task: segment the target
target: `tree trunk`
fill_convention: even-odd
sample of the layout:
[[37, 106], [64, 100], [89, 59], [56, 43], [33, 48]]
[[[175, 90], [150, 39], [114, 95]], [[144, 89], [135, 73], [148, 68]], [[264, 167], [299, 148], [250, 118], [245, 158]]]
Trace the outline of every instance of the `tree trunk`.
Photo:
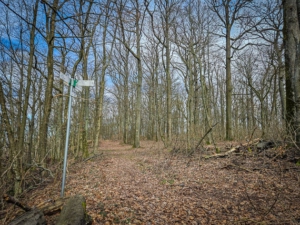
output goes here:
[[[36, 0], [35, 5], [33, 11], [33, 17], [32, 26], [30, 32], [30, 48], [28, 64], [27, 69], [27, 75], [26, 86], [24, 95], [24, 99], [20, 103], [24, 101], [23, 108], [22, 110], [20, 107], [20, 113], [23, 115], [20, 117], [20, 128], [18, 132], [18, 145], [16, 150], [18, 149], [20, 150], [24, 148], [24, 143], [25, 139], [24, 135], [25, 135], [26, 126], [28, 115], [27, 116], [28, 111], [30, 92], [32, 81], [33, 60], [35, 52], [35, 45], [34, 45], [36, 26], [37, 14], [39, 2], [40, 1]], [[20, 88], [20, 90], [24, 88], [22, 88], [23, 85]]]
[[140, 147], [140, 138], [141, 120], [141, 112], [142, 94], [141, 90], [142, 86], [142, 78], [143, 74], [142, 69], [141, 48], [140, 42], [141, 38], [140, 33], [140, 23], [139, 25], [140, 20], [140, 16], [139, 5], [138, 0], [136, 2], [137, 6], [136, 7], [136, 42], [136, 47], [137, 51], [136, 56], [138, 73], [137, 90], [136, 109], [135, 131], [134, 143], [133, 147], [136, 148]]
[[295, 136], [294, 140], [297, 145], [300, 146], [300, 13], [300, 2], [296, 0], [283, 0], [284, 16], [284, 33], [285, 55], [286, 77], [286, 112], [287, 126], [290, 133]]
[[172, 95], [172, 84], [170, 68], [171, 62], [170, 47], [169, 32], [169, 27], [170, 25], [168, 20], [166, 23], [165, 37], [166, 39], [166, 46], [165, 44], [166, 52], [166, 79], [167, 99], [167, 135], [166, 140], [167, 146], [170, 146], [172, 139]]
[[19, 169], [18, 160], [19, 150], [18, 153], [16, 147], [15, 142], [14, 133], [13, 129], [11, 125], [6, 106], [6, 102], [4, 93], [3, 90], [2, 83], [0, 80], [0, 103], [3, 120], [4, 125], [7, 133], [7, 137], [11, 151], [12, 155], [11, 154], [12, 166], [12, 172], [14, 176], [14, 195], [17, 195], [21, 193], [21, 175]]
[[[94, 146], [94, 153], [98, 148], [99, 144], [99, 140], [101, 129], [102, 120], [103, 116], [103, 103], [104, 97], [105, 79], [105, 72], [108, 65], [107, 66], [106, 57], [106, 53], [105, 44], [103, 44], [103, 52], [102, 67], [100, 75], [100, 85], [99, 90], [100, 88], [97, 98], [96, 116], [97, 114], [96, 123], [95, 135]], [[96, 54], [94, 54], [95, 56], [96, 59]], [[96, 49], [93, 50], [96, 51]]]
[[46, 38], [48, 50], [47, 55], [47, 83], [45, 92], [43, 114], [40, 127], [39, 133], [40, 137], [39, 144], [40, 157], [40, 161], [43, 162], [45, 158], [47, 149], [48, 127], [51, 111], [52, 100], [53, 96], [52, 95], [54, 76], [54, 45], [56, 25], [56, 10], [58, 7], [59, 0], [54, 0], [52, 6], [51, 14], [50, 17], [50, 21], [48, 21], [49, 18], [47, 17], [47, 27], [49, 27], [49, 30], [47, 30], [47, 34]]
[[[226, 29], [226, 140], [232, 140], [233, 136], [232, 135], [232, 91], [231, 64], [231, 53], [230, 34], [231, 28], [228, 21]], [[227, 13], [229, 13], [228, 11], [226, 14], [226, 19], [230, 20], [229, 19], [229, 14], [228, 16]], [[229, 10], [228, 8], [225, 9]]]

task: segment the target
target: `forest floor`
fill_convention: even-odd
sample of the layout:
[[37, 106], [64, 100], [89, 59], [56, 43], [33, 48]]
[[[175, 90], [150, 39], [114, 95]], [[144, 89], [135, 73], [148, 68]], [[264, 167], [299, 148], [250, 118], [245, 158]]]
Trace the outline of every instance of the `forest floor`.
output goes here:
[[[222, 158], [213, 158], [205, 159], [200, 155], [189, 157], [179, 154], [175, 155], [163, 148], [163, 144], [147, 141], [141, 142], [141, 148], [134, 149], [129, 145], [123, 145], [116, 141], [102, 141], [97, 157], [93, 157], [88, 160], [79, 162], [69, 162], [66, 184], [65, 195], [69, 196], [77, 194], [83, 195], [87, 202], [87, 212], [93, 219], [93, 224], [259, 224], [263, 225], [270, 224], [300, 224], [300, 166], [283, 159], [271, 158], [249, 152], [241, 154], [235, 154]], [[51, 183], [26, 194], [26, 202], [32, 207], [43, 202], [59, 198], [61, 187], [61, 181], [57, 179]], [[47, 217], [48, 224], [53, 224], [58, 215]]]

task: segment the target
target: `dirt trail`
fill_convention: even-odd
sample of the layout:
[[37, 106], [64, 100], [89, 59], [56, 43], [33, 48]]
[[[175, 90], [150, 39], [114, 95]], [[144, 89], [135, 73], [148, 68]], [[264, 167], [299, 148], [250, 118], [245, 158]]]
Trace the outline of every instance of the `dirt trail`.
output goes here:
[[[180, 156], [173, 156], [164, 150], [161, 143], [147, 142], [142, 142], [142, 148], [134, 149], [130, 146], [111, 141], [102, 141], [100, 149], [101, 157], [94, 157], [89, 160], [71, 165], [67, 175], [65, 195], [83, 194], [86, 198], [88, 214], [92, 216], [95, 224], [258, 224], [295, 224], [300, 223], [300, 191], [299, 167], [285, 162], [276, 162], [266, 159], [258, 159], [238, 156], [221, 159], [200, 160], [199, 158], [188, 158]], [[58, 198], [60, 193], [60, 180], [44, 188], [31, 193], [31, 205], [41, 204], [41, 198], [45, 201]], [[49, 218], [49, 225], [56, 217]]]

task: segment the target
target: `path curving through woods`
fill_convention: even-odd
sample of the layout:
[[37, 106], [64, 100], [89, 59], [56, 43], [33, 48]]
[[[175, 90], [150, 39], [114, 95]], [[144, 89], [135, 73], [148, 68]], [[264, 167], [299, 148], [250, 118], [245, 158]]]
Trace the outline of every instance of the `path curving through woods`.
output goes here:
[[[258, 223], [265, 224], [297, 224], [300, 220], [300, 192], [299, 167], [287, 162], [249, 156], [234, 156], [207, 160], [197, 157], [191, 158], [180, 155], [174, 156], [163, 148], [163, 144], [147, 141], [141, 142], [141, 148], [134, 149], [129, 145], [123, 145], [116, 141], [102, 141], [98, 154], [102, 154], [85, 161], [74, 163], [69, 166], [66, 182], [66, 196], [78, 194], [85, 196], [87, 203], [87, 213], [92, 216], [95, 224], [254, 224]], [[43, 188], [30, 193], [30, 205], [37, 205], [44, 201], [58, 198], [60, 193], [60, 180]], [[53, 224], [58, 215], [48, 217], [48, 224]]]

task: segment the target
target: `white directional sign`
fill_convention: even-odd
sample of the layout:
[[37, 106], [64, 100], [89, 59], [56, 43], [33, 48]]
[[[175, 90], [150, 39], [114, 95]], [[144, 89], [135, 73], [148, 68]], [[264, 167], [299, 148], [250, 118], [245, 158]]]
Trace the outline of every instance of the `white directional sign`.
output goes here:
[[60, 72], [60, 79], [62, 79], [65, 83], [69, 85], [70, 81], [71, 78]]
[[75, 85], [82, 86], [95, 86], [94, 81], [95, 80], [78, 80], [77, 84]]
[[[72, 84], [74, 87], [79, 86], [91, 86], [89, 87], [95, 86], [95, 84], [94, 80], [79, 80], [73, 79], [73, 84]], [[71, 78], [60, 72], [60, 79], [62, 79], [66, 84], [70, 85], [70, 80]], [[81, 90], [80, 87], [79, 89]]]

